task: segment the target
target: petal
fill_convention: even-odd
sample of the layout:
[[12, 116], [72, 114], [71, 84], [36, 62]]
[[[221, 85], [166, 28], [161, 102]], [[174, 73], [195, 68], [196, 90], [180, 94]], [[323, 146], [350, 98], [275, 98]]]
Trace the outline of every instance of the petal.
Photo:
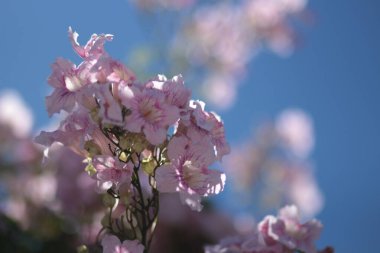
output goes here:
[[125, 83], [118, 85], [118, 91], [117, 93], [123, 105], [130, 109], [137, 109], [136, 106], [136, 98], [139, 97], [141, 92], [137, 89], [138, 88], [128, 86], [126, 83]]
[[129, 241], [131, 240], [126, 240], [122, 242], [122, 247], [127, 250], [128, 253], [143, 253], [144, 251], [144, 246], [137, 240]]
[[84, 48], [77, 42], [79, 35], [77, 32], [73, 31], [71, 27], [69, 27], [68, 34], [70, 40], [75, 52], [82, 58], [84, 58], [86, 55]]
[[72, 76], [71, 75], [73, 74], [75, 67], [75, 65], [71, 62], [67, 60], [62, 58], [58, 58], [51, 66], [52, 70], [52, 74], [48, 77], [48, 82], [52, 87], [59, 88], [64, 88], [65, 86], [65, 81], [64, 79], [66, 75]]
[[35, 137], [34, 141], [39, 144], [46, 146], [50, 146], [55, 142], [60, 140], [63, 136], [64, 135], [62, 131], [58, 130], [57, 130], [53, 132], [40, 131], [42, 132], [37, 136]]
[[132, 114], [127, 117], [125, 121], [126, 121], [125, 125], [126, 129], [132, 132], [136, 133], [140, 133], [141, 131], [141, 129], [144, 123], [143, 121], [136, 112], [132, 112]]
[[76, 101], [75, 98], [75, 93], [69, 91], [63, 88], [56, 88], [51, 95], [46, 97], [45, 100], [46, 105], [49, 116], [52, 116], [52, 114], [60, 112], [62, 110], [69, 112], [73, 109], [74, 106]]
[[115, 253], [115, 248], [119, 246], [121, 243], [119, 239], [119, 238], [114, 235], [105, 235], [103, 239], [102, 240], [101, 244], [103, 248], [103, 253]]
[[208, 172], [208, 176], [207, 181], [208, 182], [207, 187], [207, 193], [205, 196], [207, 195], [218, 194], [222, 191], [223, 191], [226, 179], [226, 175], [225, 174], [218, 171], [213, 170], [209, 170]]
[[157, 127], [150, 124], [145, 124], [144, 127], [143, 131], [146, 136], [146, 138], [150, 143], [154, 145], [158, 145], [160, 144], [166, 139], [167, 135], [167, 128]]
[[173, 160], [185, 155], [186, 149], [186, 145], [190, 144], [189, 143], [189, 141], [186, 137], [182, 136], [178, 137], [174, 136], [170, 141], [168, 145], [168, 156], [170, 160]]
[[172, 165], [168, 164], [160, 167], [156, 169], [155, 175], [155, 179], [157, 183], [157, 188], [160, 192], [164, 192], [168, 193], [172, 192], [176, 192], [179, 184], [177, 177], [177, 174], [175, 169]]
[[168, 126], [173, 124], [177, 121], [178, 121], [180, 116], [178, 107], [174, 106], [169, 106], [169, 105], [163, 108], [164, 110], [165, 118], [162, 123], [162, 125]]

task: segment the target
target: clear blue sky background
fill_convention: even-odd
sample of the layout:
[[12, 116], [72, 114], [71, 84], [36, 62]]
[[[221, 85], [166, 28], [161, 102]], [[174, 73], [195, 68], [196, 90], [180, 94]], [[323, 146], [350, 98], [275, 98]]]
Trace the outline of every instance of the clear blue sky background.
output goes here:
[[[292, 57], [285, 60], [269, 54], [262, 54], [250, 67], [250, 76], [239, 92], [240, 97], [235, 107], [222, 115], [226, 124], [229, 139], [235, 143], [247, 137], [255, 124], [276, 114], [286, 107], [300, 107], [310, 113], [314, 119], [317, 139], [313, 160], [317, 168], [317, 177], [326, 199], [325, 209], [319, 216], [325, 225], [320, 245], [332, 244], [341, 253], [380, 252], [379, 236], [380, 218], [380, 101], [380, 2], [376, 0], [313, 0], [309, 5], [316, 18], [316, 23], [303, 32], [304, 43]], [[111, 55], [123, 60], [131, 48], [148, 39], [147, 31], [141, 29], [131, 6], [124, 0], [105, 1], [93, 0], [40, 1], [0, 0], [0, 89], [10, 88], [18, 90], [35, 113], [36, 129], [49, 122], [44, 107], [44, 97], [48, 91], [46, 79], [50, 72], [49, 66], [58, 55], [78, 61], [68, 42], [66, 32], [69, 24], [80, 33], [80, 42], [85, 42], [90, 34], [106, 32], [116, 35], [114, 42], [106, 47]]]

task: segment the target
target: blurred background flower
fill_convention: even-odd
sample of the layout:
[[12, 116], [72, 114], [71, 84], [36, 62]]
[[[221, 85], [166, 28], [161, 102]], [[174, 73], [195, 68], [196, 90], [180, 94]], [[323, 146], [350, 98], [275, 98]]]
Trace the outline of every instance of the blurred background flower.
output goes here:
[[[185, 211], [174, 220], [175, 216], [162, 213], [162, 227], [156, 238], [166, 238], [180, 233], [182, 226], [176, 226], [191, 221], [193, 231], [189, 230], [185, 238], [197, 239], [201, 245], [193, 245], [200, 251], [202, 243], [214, 243], [232, 231], [249, 231], [263, 216], [285, 204], [297, 204], [305, 216], [317, 216], [325, 225], [319, 245], [333, 245], [338, 252], [374, 252], [378, 248], [376, 229], [380, 222], [378, 215], [380, 208], [378, 178], [380, 136], [376, 133], [380, 127], [378, 100], [379, 96], [380, 34], [377, 28], [380, 19], [377, 11], [380, 4], [369, 0], [329, 1], [280, 0], [202, 1], [118, 1], [106, 5], [100, 1], [81, 1], [33, 2], [18, 0], [5, 0], [0, 3], [0, 27], [3, 37], [0, 43], [0, 87], [3, 92], [0, 98], [0, 175], [1, 216], [0, 223], [0, 244], [20, 252], [38, 252], [65, 251], [94, 238], [99, 228], [93, 220], [99, 219], [98, 209], [103, 205], [92, 198], [91, 183], [85, 176], [80, 159], [57, 145], [42, 168], [40, 164], [44, 151], [32, 142], [34, 132], [52, 123], [45, 112], [44, 98], [48, 93], [46, 79], [50, 72], [49, 66], [58, 55], [74, 59], [71, 47], [67, 43], [66, 30], [71, 25], [80, 31], [82, 44], [91, 33], [111, 33], [117, 37], [109, 49], [110, 54], [125, 62], [142, 79], [160, 72], [169, 76], [182, 72], [188, 85], [192, 86], [193, 97], [200, 95], [217, 111], [224, 109], [222, 113], [228, 138], [232, 144], [232, 154], [222, 162], [230, 176], [225, 193], [212, 201], [204, 214], [195, 217]], [[178, 246], [162, 240], [161, 249], [176, 252]], [[205, 231], [212, 226], [208, 222], [224, 226], [219, 231]], [[212, 221], [206, 214], [223, 209]], [[60, 169], [63, 158], [65, 169]]]

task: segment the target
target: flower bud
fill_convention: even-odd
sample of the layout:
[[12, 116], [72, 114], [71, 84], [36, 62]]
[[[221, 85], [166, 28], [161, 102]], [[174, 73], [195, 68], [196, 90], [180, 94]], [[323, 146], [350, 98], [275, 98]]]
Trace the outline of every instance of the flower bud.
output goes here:
[[89, 251], [86, 245], [79, 245], [81, 246], [77, 247], [77, 253], [89, 253]]
[[142, 168], [144, 171], [145, 172], [149, 175], [153, 174], [155, 167], [156, 169], [157, 163], [154, 159], [150, 157], [150, 158], [143, 159], [142, 164]]
[[93, 165], [91, 164], [93, 163], [89, 163], [85, 168], [85, 170], [90, 176], [94, 176], [97, 172], [97, 171]]
[[131, 155], [124, 153], [126, 152], [121, 152], [119, 156], [119, 160], [120, 160], [126, 163], [128, 160], [130, 156]]

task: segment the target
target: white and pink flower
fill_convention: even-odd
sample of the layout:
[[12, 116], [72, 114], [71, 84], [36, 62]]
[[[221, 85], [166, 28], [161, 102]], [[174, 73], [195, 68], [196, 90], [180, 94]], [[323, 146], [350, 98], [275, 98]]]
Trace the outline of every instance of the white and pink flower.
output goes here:
[[116, 190], [123, 184], [129, 185], [131, 182], [132, 174], [133, 170], [133, 166], [132, 162], [125, 163], [121, 162], [114, 157], [110, 156], [97, 156], [93, 158], [92, 163], [97, 172], [96, 173], [96, 177], [98, 182], [98, 186], [101, 191], [106, 191], [114, 186]]
[[154, 145], [162, 144], [166, 138], [169, 126], [175, 123], [179, 118], [179, 110], [177, 107], [170, 105], [165, 102], [165, 97], [163, 93], [156, 89], [144, 89], [144, 88], [125, 85], [121, 85], [119, 91], [119, 95], [122, 103], [126, 108], [130, 110], [130, 114], [125, 117], [125, 126], [127, 130], [136, 133], [143, 132], [150, 143]]
[[158, 75], [156, 79], [154, 79], [150, 82], [147, 83], [146, 87], [156, 88], [154, 89], [162, 90], [165, 95], [165, 99], [167, 103], [171, 105], [176, 106], [182, 110], [187, 109], [189, 99], [191, 95], [191, 91], [185, 87], [183, 79], [181, 75], [174, 76], [170, 81], [163, 75]]
[[[314, 219], [305, 223], [301, 223], [299, 219], [298, 209], [294, 206], [286, 206], [280, 210], [277, 217], [270, 215], [265, 217], [264, 220], [259, 223], [256, 230], [252, 233], [247, 235], [240, 235], [222, 240], [218, 245], [205, 247], [205, 253], [218, 253], [229, 252], [244, 253], [248, 252], [261, 253], [287, 253], [293, 252], [296, 250], [307, 253], [317, 253], [315, 242], [318, 237], [322, 227], [321, 223]], [[329, 248], [326, 248], [326, 253]]]
[[218, 171], [208, 169], [208, 166], [212, 164], [215, 160], [215, 155], [214, 155], [211, 143], [206, 140], [204, 140], [194, 144], [186, 137], [183, 136], [179, 137], [173, 137], [168, 146], [168, 156], [171, 162], [160, 167], [156, 171], [155, 175], [158, 190], [162, 192], [179, 192], [182, 203], [189, 205], [194, 210], [200, 211], [202, 208], [201, 201], [201, 197], [219, 193], [223, 190], [225, 182], [225, 175]]

